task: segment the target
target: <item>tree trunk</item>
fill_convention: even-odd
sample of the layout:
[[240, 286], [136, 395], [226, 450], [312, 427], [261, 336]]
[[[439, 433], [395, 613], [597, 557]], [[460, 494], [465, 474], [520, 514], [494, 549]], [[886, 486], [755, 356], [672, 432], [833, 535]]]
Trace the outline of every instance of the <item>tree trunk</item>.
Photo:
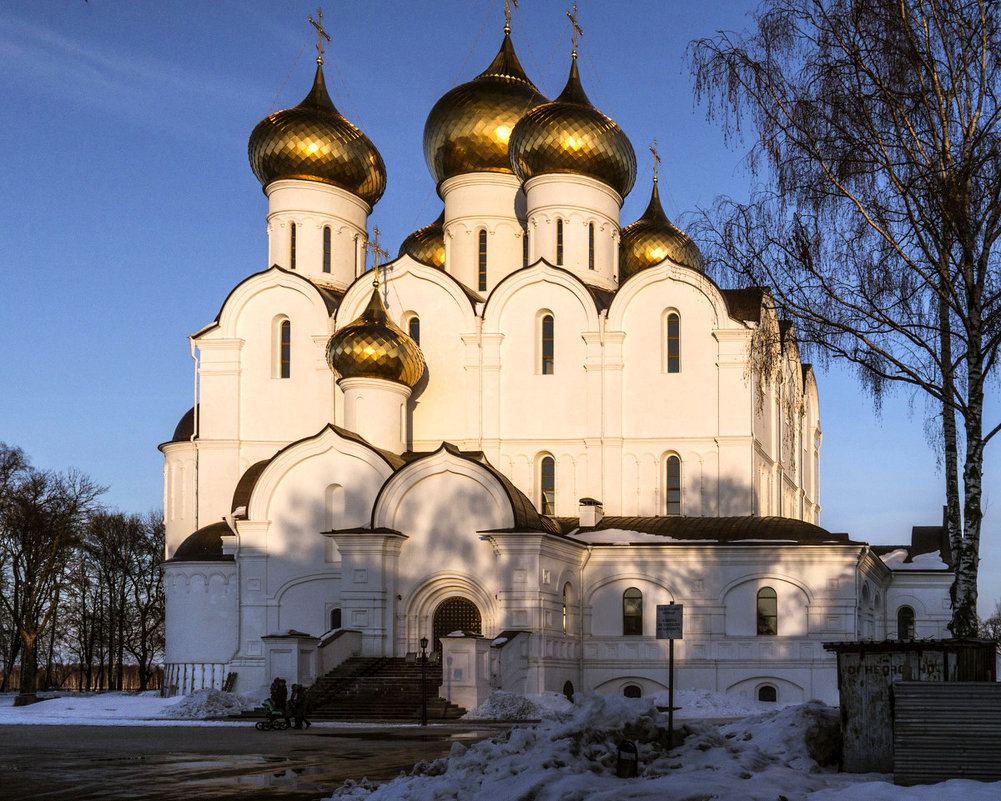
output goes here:
[[[23, 652], [21, 662], [19, 695], [22, 699], [27, 698], [33, 698], [36, 692], [37, 660], [36, 640], [35, 636], [29, 637], [22, 633], [23, 643]], [[14, 704], [17, 705], [17, 699]]]

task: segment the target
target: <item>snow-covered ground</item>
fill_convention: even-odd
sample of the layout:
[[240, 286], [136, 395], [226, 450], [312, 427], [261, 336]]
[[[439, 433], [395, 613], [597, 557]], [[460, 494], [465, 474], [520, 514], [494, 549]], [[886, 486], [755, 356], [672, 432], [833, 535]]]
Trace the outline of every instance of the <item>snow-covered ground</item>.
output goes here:
[[[581, 692], [573, 705], [554, 692], [525, 698], [499, 692], [468, 716], [471, 720], [542, 718], [537, 725], [524, 725], [471, 746], [454, 743], [449, 758], [417, 765], [411, 773], [374, 789], [365, 782], [347, 783], [331, 797], [337, 801], [528, 801], [801, 801], [999, 801], [1001, 785], [959, 780], [929, 786], [906, 788], [893, 786], [891, 776], [842, 774], [826, 763], [835, 759], [837, 711], [817, 702], [783, 708], [704, 691], [680, 691], [675, 694], [677, 724], [688, 736], [684, 743], [672, 751], [665, 747], [666, 716], [654, 707], [667, 698], [628, 699]], [[13, 707], [13, 694], [0, 695], [0, 724], [246, 726], [241, 723], [202, 720], [255, 704], [260, 693], [244, 697], [204, 690], [189, 697], [162, 698], [156, 693], [65, 694], [28, 707]], [[620, 780], [615, 774], [618, 747], [624, 738], [637, 743], [640, 771], [638, 778]]]
[[[923, 787], [895, 787], [890, 776], [837, 773], [838, 711], [819, 702], [783, 707], [755, 704], [712, 692], [677, 693], [686, 741], [673, 751], [666, 747], [666, 716], [654, 707], [662, 699], [630, 699], [586, 693], [579, 694], [570, 708], [552, 694], [523, 698], [497, 693], [469, 717], [482, 717], [508, 712], [517, 717], [534, 708], [544, 719], [538, 725], [521, 727], [468, 747], [455, 743], [448, 758], [418, 765], [410, 774], [375, 788], [363, 782], [348, 782], [330, 797], [335, 801], [556, 801], [954, 801], [998, 801], [1001, 797], [1001, 782], [991, 784], [961, 780]], [[635, 779], [616, 777], [619, 745], [627, 738], [638, 746], [639, 774]], [[748, 716], [721, 725], [703, 719], [731, 717], [735, 713]]]

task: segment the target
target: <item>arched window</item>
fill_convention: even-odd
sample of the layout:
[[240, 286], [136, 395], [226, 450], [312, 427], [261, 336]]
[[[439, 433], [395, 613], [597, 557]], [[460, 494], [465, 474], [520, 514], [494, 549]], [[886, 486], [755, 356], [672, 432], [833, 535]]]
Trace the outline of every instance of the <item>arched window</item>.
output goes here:
[[568, 633], [569, 627], [569, 608], [571, 601], [571, 595], [572, 589], [570, 584], [566, 583], [563, 588], [562, 597], [562, 629], [564, 633]]
[[563, 687], [563, 694], [569, 701], [573, 702], [574, 691], [574, 687], [571, 681], [567, 680]]
[[556, 263], [559, 267], [563, 265], [564, 257], [564, 225], [562, 219], [557, 219], [556, 224]]
[[674, 455], [667, 458], [666, 467], [666, 515], [681, 515], [682, 488], [681, 471], [681, 461], [678, 456]]
[[777, 593], [772, 587], [764, 587], [757, 592], [757, 635], [777, 635]]
[[550, 314], [545, 314], [541, 321], [541, 374], [546, 375], [550, 375], [554, 374], [554, 317]]
[[323, 230], [323, 252], [322, 271], [325, 273], [331, 273], [331, 230], [329, 226], [325, 226]]
[[340, 629], [342, 625], [341, 619], [342, 617], [341, 611], [342, 612], [341, 608], [335, 608], [330, 610], [330, 624], [329, 626], [330, 630]]
[[528, 233], [527, 228], [523, 233], [523, 243], [522, 247], [523, 263], [523, 267], [527, 267], [529, 263], [529, 248]]
[[481, 229], [479, 233], [478, 256], [478, 291], [485, 292], [487, 288], [487, 230]]
[[408, 323], [408, 333], [411, 339], [413, 339], [416, 344], [420, 345], [420, 318], [416, 316], [411, 317]]
[[588, 230], [588, 266], [591, 270], [595, 269], [595, 227], [593, 223], [589, 223]]
[[554, 514], [555, 504], [555, 459], [551, 456], [545, 456], [540, 463], [540, 484], [541, 510], [543, 514], [550, 515]]
[[297, 235], [296, 223], [292, 222], [290, 225], [290, 270], [296, 270], [296, 233]]
[[667, 318], [666, 351], [667, 358], [666, 365], [668, 373], [680, 373], [680, 316], [676, 313], [670, 313]]
[[908, 606], [901, 606], [897, 612], [897, 638], [900, 640], [913, 640], [915, 637], [915, 614], [913, 609]]
[[627, 698], [638, 698], [642, 697], [642, 689], [640, 686], [633, 684], [628, 684], [623, 689], [623, 696]]
[[288, 319], [284, 319], [280, 324], [279, 329], [278, 354], [276, 375], [280, 378], [285, 379], [290, 378], [291, 355], [291, 324]]
[[764, 685], [758, 688], [757, 699], [760, 702], [768, 702], [770, 703], [777, 702], [777, 691], [775, 687], [770, 685]]
[[628, 588], [623, 594], [623, 635], [642, 635], [643, 631], [642, 602], [642, 592], [636, 588]]

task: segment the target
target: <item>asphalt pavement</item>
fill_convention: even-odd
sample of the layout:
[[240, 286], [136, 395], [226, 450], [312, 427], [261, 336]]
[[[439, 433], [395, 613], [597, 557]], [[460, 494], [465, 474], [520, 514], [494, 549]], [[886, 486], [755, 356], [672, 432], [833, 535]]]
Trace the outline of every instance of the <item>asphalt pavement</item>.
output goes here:
[[53, 801], [108, 801], [112, 799], [204, 801], [210, 799], [273, 799], [313, 801], [327, 797], [347, 779], [367, 778], [374, 783], [388, 781], [420, 761], [447, 756], [453, 742], [473, 743], [506, 728], [454, 724], [374, 728], [316, 726], [304, 731], [256, 731], [250, 721], [246, 726], [209, 727], [51, 726], [0, 726], [0, 798], [4, 801], [38, 800]]

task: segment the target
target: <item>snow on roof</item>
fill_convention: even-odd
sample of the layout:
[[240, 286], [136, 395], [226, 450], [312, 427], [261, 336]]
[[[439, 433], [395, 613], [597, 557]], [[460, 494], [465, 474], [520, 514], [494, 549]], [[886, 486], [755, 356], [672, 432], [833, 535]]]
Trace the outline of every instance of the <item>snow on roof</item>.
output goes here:
[[910, 561], [906, 561], [909, 551], [905, 548], [899, 548], [880, 556], [885, 565], [892, 570], [904, 571], [909, 570], [948, 570], [949, 567], [942, 559], [939, 551], [917, 555]]

